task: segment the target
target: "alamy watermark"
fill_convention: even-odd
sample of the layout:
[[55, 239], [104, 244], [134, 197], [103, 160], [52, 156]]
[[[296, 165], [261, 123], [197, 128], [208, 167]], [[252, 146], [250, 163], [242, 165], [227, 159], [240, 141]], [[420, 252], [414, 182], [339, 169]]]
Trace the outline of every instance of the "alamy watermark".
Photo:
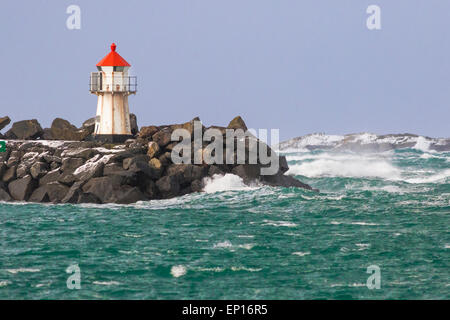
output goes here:
[[[182, 128], [175, 129], [170, 136], [172, 141], [178, 142], [173, 148], [171, 154], [171, 159], [174, 164], [206, 164], [210, 165], [217, 164], [261, 164], [260, 175], [274, 175], [278, 173], [279, 169], [279, 156], [267, 145], [268, 129], [259, 129], [257, 133], [253, 128], [246, 131], [242, 129], [224, 129], [210, 128], [203, 131], [203, 127], [201, 121], [193, 121], [193, 130], [189, 130]], [[279, 143], [279, 129], [270, 129], [270, 138], [271, 144], [275, 145]], [[204, 143], [209, 143], [205, 148]]]
[[77, 290], [81, 289], [81, 270], [78, 264], [74, 264], [70, 266], [66, 269], [66, 273], [72, 274], [67, 278], [66, 284], [68, 289], [72, 290], [77, 289]]
[[77, 5], [71, 5], [67, 7], [66, 12], [69, 16], [66, 21], [66, 27], [70, 30], [77, 30], [81, 29], [81, 8]]
[[367, 288], [371, 290], [376, 289], [380, 289], [381, 287], [381, 270], [379, 266], [375, 265], [371, 265], [367, 267], [367, 274], [371, 274], [368, 278], [366, 284]]
[[367, 19], [366, 24], [367, 28], [370, 30], [381, 30], [381, 8], [377, 5], [371, 5], [367, 7], [366, 13], [370, 15]]

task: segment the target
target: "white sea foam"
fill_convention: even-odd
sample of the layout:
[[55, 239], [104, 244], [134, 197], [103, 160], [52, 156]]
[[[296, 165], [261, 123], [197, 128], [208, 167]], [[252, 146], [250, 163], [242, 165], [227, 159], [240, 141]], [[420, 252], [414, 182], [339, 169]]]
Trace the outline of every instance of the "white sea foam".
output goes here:
[[301, 175], [309, 177], [335, 176], [340, 177], [365, 177], [380, 178], [396, 180], [400, 178], [401, 170], [392, 165], [387, 159], [380, 158], [376, 159], [372, 159], [362, 156], [352, 155], [342, 156], [336, 156], [328, 154], [324, 154], [315, 160], [299, 164], [291, 165], [287, 174], [294, 175]]
[[262, 270], [262, 268], [251, 268], [245, 267], [239, 266], [241, 267], [232, 266], [231, 269], [233, 271], [243, 271], [254, 272], [258, 272]]
[[273, 226], [278, 227], [295, 227], [298, 225], [292, 222], [284, 221], [279, 221], [263, 220], [264, 224], [263, 225]]
[[304, 252], [294, 252], [292, 253], [293, 255], [302, 256], [310, 255], [310, 252], [308, 251]]
[[232, 243], [229, 241], [228, 240], [214, 244], [213, 248], [228, 248], [232, 247]]
[[287, 153], [298, 152], [304, 152], [313, 149], [320, 149], [361, 150], [378, 152], [385, 150], [401, 148], [412, 148], [426, 152], [434, 152], [434, 146], [448, 146], [450, 140], [440, 138], [436, 139], [420, 136], [408, 134], [398, 134], [378, 135], [370, 133], [360, 133], [356, 134], [339, 135], [311, 134], [294, 138], [283, 142], [273, 147]]
[[406, 179], [405, 181], [409, 183], [416, 184], [429, 183], [433, 183], [447, 180], [450, 176], [450, 169], [446, 169], [446, 170], [433, 174], [429, 176], [421, 177]]
[[356, 243], [356, 245], [359, 249], [357, 250], [361, 250], [360, 251], [368, 249], [370, 246], [370, 244], [362, 243]]
[[0, 281], [0, 288], [3, 287], [4, 287], [10, 284], [11, 282], [7, 280], [3, 280], [5, 281]]
[[98, 285], [103, 285], [108, 286], [115, 285], [119, 285], [122, 283], [115, 281], [94, 281], [93, 284]]
[[255, 245], [256, 244], [249, 243], [247, 244], [242, 244], [237, 246], [240, 248], [242, 248], [247, 250], [251, 250]]
[[211, 178], [205, 178], [205, 184], [204, 191], [207, 193], [211, 193], [227, 191], [246, 190], [250, 190], [258, 188], [256, 185], [252, 187], [244, 184], [243, 180], [239, 176], [232, 174], [227, 174], [223, 175], [215, 175]]
[[379, 224], [367, 222], [347, 222], [335, 221], [331, 221], [330, 224], [335, 225], [347, 224], [354, 225], [371, 226], [378, 226]]
[[16, 269], [7, 269], [6, 271], [13, 274], [22, 273], [32, 273], [39, 272], [42, 270], [35, 268], [18, 268]]
[[171, 273], [173, 277], [177, 278], [183, 276], [187, 273], [187, 270], [185, 266], [181, 265], [177, 265], [172, 267], [170, 273]]
[[196, 267], [191, 269], [202, 272], [222, 272], [226, 270], [225, 268], [219, 267]]
[[432, 141], [421, 136], [420, 135], [417, 139], [416, 143], [413, 147], [414, 149], [419, 150], [425, 152], [430, 152], [430, 148]]

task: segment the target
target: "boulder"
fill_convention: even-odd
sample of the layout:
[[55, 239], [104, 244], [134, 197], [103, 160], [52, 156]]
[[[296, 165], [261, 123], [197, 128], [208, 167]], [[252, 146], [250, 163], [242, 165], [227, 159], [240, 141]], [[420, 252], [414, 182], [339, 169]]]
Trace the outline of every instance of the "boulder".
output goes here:
[[41, 155], [41, 159], [48, 163], [50, 163], [54, 162], [61, 165], [62, 161], [61, 157], [59, 157], [52, 155], [48, 153], [43, 153], [45, 154]]
[[102, 203], [100, 199], [98, 199], [95, 195], [91, 194], [81, 193], [78, 198], [77, 202], [78, 204], [87, 203], [93, 203], [100, 204]]
[[167, 127], [159, 131], [152, 136], [153, 141], [155, 141], [161, 148], [166, 146], [171, 142], [171, 138], [172, 130], [170, 127]]
[[6, 191], [1, 188], [0, 189], [0, 201], [11, 201], [13, 200], [10, 195]]
[[70, 186], [76, 181], [77, 181], [77, 179], [75, 175], [71, 173], [63, 172], [58, 179], [58, 183], [59, 182], [65, 185]]
[[[178, 124], [172, 125], [170, 127], [172, 131], [176, 130], [177, 129], [184, 129], [188, 131], [192, 138], [193, 138], [194, 134], [194, 124], [195, 122], [199, 122], [201, 125], [201, 121], [199, 117], [195, 117], [195, 118], [188, 122], [182, 124]], [[205, 128], [202, 124], [202, 132], [203, 132]]]
[[11, 121], [9, 117], [7, 116], [3, 117], [0, 117], [0, 130], [1, 130], [8, 125]]
[[13, 139], [31, 140], [41, 138], [44, 133], [44, 131], [39, 123], [35, 118], [31, 120], [26, 120], [15, 122], [13, 123], [12, 127], [6, 134], [7, 137]]
[[137, 122], [137, 118], [135, 114], [131, 113], [130, 116], [130, 126], [132, 135], [136, 135], [139, 131]]
[[54, 169], [56, 170], [53, 170], [44, 175], [39, 181], [39, 185], [41, 186], [47, 184], [51, 182], [58, 181], [61, 176], [61, 173], [59, 169]]
[[194, 192], [200, 192], [202, 191], [204, 187], [204, 182], [203, 184], [202, 180], [193, 180], [191, 184], [191, 191]]
[[26, 152], [23, 156], [21, 160], [21, 163], [28, 167], [30, 167], [37, 161], [39, 161], [39, 152]]
[[96, 150], [91, 148], [76, 148], [72, 149], [68, 149], [62, 152], [61, 157], [68, 157], [81, 158], [87, 160], [93, 157], [97, 154], [100, 153]]
[[148, 143], [148, 148], [147, 155], [151, 158], [158, 156], [160, 151], [160, 148], [157, 142], [152, 141]]
[[248, 130], [246, 125], [242, 118], [239, 116], [237, 116], [228, 124], [227, 128], [230, 129], [243, 129], [244, 132]]
[[43, 130], [39, 122], [35, 119], [30, 120], [25, 120], [13, 123], [12, 128], [6, 133], [6, 137], [13, 139], [31, 140], [39, 138], [44, 134]]
[[208, 171], [206, 167], [189, 164], [171, 164], [167, 169], [167, 176], [178, 176], [179, 178], [178, 180], [180, 184], [190, 183], [194, 180], [201, 179], [206, 176]]
[[7, 161], [7, 166], [9, 167], [13, 166], [18, 165], [18, 164], [20, 160], [20, 154], [17, 150], [13, 150], [10, 155], [8, 160]]
[[78, 203], [79, 198], [82, 193], [82, 189], [81, 189], [84, 183], [84, 182], [79, 181], [81, 182], [75, 182], [70, 188], [64, 197], [61, 201], [61, 203]]
[[92, 178], [98, 177], [103, 175], [103, 169], [105, 165], [109, 160], [110, 156], [103, 156], [99, 154], [94, 157], [90, 159], [84, 164], [76, 169], [73, 173], [75, 177], [76, 181], [86, 181]]
[[4, 176], [2, 175], [6, 172], [7, 168], [6, 164], [4, 162], [0, 162], [0, 178]]
[[100, 177], [92, 179], [85, 184], [82, 189], [84, 193], [93, 194], [97, 198], [103, 203], [124, 203], [122, 204], [132, 203], [143, 200], [148, 200], [145, 196], [137, 187], [133, 187], [128, 185], [121, 185], [122, 181], [119, 177], [107, 176], [105, 177]]
[[279, 156], [279, 169], [281, 173], [284, 173], [288, 171], [289, 169], [289, 168], [286, 157], [284, 156]]
[[180, 193], [180, 176], [178, 175], [171, 175], [169, 176], [165, 176], [156, 181], [156, 185], [161, 194], [163, 198], [166, 198], [176, 196]]
[[144, 126], [143, 128], [142, 126], [139, 132], [139, 138], [144, 139], [148, 139], [152, 137], [155, 133], [159, 131], [159, 128], [155, 126]]
[[110, 163], [106, 165], [105, 164], [103, 171], [103, 175], [109, 175], [116, 174], [116, 173], [124, 171], [123, 167], [120, 165], [116, 163]]
[[24, 163], [20, 163], [17, 167], [16, 173], [16, 177], [18, 178], [22, 178], [28, 174], [29, 174], [29, 169]]
[[149, 162], [150, 167], [156, 170], [158, 170], [162, 171], [163, 168], [161, 162], [156, 158], [152, 158]]
[[[0, 152], [0, 162], [6, 162], [8, 160], [11, 153], [11, 149], [6, 146], [6, 150], [2, 152]], [[2, 148], [0, 145], [0, 149]]]
[[53, 139], [60, 140], [78, 140], [77, 131], [78, 129], [68, 121], [61, 118], [57, 118], [53, 120], [50, 130], [53, 138]]
[[41, 162], [36, 162], [31, 166], [30, 171], [31, 176], [35, 179], [39, 179], [45, 175], [48, 171], [48, 167], [47, 163]]
[[45, 186], [41, 186], [35, 190], [34, 191], [31, 195], [28, 200], [30, 202], [43, 203], [50, 202], [50, 200], [46, 189]]
[[29, 197], [34, 189], [36, 185], [36, 181], [29, 175], [26, 176], [20, 179], [10, 182], [8, 186], [9, 192], [12, 198], [18, 201], [24, 201], [28, 200]]
[[125, 185], [116, 192], [116, 196], [117, 198], [116, 203], [123, 204], [128, 204], [135, 203], [139, 201], [145, 201], [149, 199], [136, 187], [132, 187], [127, 185]]
[[158, 190], [155, 183], [151, 180], [147, 180], [144, 186], [144, 190], [145, 194], [149, 199], [153, 199], [157, 198], [158, 194]]
[[2, 180], [3, 182], [8, 183], [15, 179], [16, 177], [16, 172], [17, 166], [15, 165], [7, 169], [3, 175]]
[[144, 185], [150, 181], [152, 180], [143, 179], [139, 180], [139, 176], [136, 172], [123, 170], [107, 175], [110, 176], [115, 181], [119, 181], [119, 185], [124, 185], [137, 186], [141, 181], [143, 186]]
[[277, 175], [272, 175], [262, 176], [260, 181], [264, 184], [272, 186], [286, 187], [287, 188], [292, 187], [301, 188], [318, 192], [320, 190], [314, 189], [310, 186], [306, 184], [305, 184], [291, 176], [283, 175], [280, 171]]
[[50, 128], [44, 128], [43, 130], [42, 139], [45, 140], [57, 140], [55, 139], [54, 139], [52, 135], [51, 130]]
[[83, 126], [79, 129], [73, 125], [68, 121], [61, 118], [56, 118], [52, 123], [50, 130], [51, 138], [58, 140], [81, 141], [85, 139], [89, 135], [94, 131], [88, 126]]
[[137, 154], [139, 155], [135, 155], [129, 158], [124, 159], [123, 162], [123, 168], [126, 170], [128, 170], [134, 162], [147, 162], [151, 159], [146, 155], [142, 154]]
[[161, 171], [153, 168], [146, 162], [141, 161], [137, 161], [137, 162], [132, 163], [129, 168], [129, 171], [134, 172], [139, 175], [154, 180], [159, 179], [160, 175], [161, 175]]
[[219, 168], [219, 167], [215, 165], [211, 165], [209, 168], [208, 173], [208, 175], [212, 177], [212, 176], [217, 175], [224, 175], [225, 173], [224, 171]]
[[85, 160], [81, 158], [64, 158], [62, 159], [62, 163], [61, 170], [64, 172], [72, 172], [85, 163]]
[[245, 184], [250, 184], [254, 182], [259, 180], [261, 166], [257, 164], [242, 164], [233, 168], [231, 172], [236, 175], [242, 178]]
[[90, 134], [94, 133], [95, 127], [95, 117], [93, 117], [83, 122], [81, 129], [89, 133]]
[[65, 197], [69, 190], [69, 187], [66, 186], [58, 182], [52, 182], [42, 187], [47, 189], [47, 193], [51, 202], [56, 203], [61, 202], [61, 200]]
[[171, 153], [169, 152], [165, 152], [165, 153], [158, 157], [159, 160], [163, 166], [167, 166], [171, 164], [172, 162], [171, 157]]

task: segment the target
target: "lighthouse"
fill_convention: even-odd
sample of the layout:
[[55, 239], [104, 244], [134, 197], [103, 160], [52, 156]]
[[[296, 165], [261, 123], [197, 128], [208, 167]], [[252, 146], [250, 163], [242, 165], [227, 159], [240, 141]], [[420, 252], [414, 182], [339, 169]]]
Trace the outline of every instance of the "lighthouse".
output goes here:
[[99, 72], [92, 72], [90, 78], [90, 92], [98, 96], [97, 107], [97, 111], [95, 121], [95, 130], [93, 135], [95, 140], [116, 143], [124, 142], [127, 139], [132, 137], [131, 131], [128, 98], [129, 94], [135, 94], [137, 85], [136, 77], [128, 75], [128, 71], [131, 65], [116, 52], [116, 45], [112, 42], [111, 51], [96, 65]]

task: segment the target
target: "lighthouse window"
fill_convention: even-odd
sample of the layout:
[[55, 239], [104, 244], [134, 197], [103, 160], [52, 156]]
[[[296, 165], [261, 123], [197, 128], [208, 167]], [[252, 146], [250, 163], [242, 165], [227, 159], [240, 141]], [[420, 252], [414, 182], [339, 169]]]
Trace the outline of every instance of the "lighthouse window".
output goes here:
[[114, 71], [119, 72], [123, 72], [124, 71], [124, 67], [115, 66], [113, 70]]

